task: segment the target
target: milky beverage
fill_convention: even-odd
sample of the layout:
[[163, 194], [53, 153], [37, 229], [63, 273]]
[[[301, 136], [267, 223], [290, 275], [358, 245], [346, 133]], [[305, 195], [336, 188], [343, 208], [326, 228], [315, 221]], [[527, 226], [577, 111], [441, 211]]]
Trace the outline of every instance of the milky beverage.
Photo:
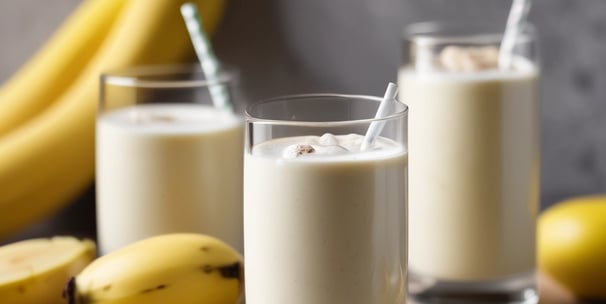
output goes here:
[[406, 193], [407, 155], [402, 145], [386, 138], [378, 138], [373, 150], [366, 152], [359, 152], [363, 136], [357, 134], [337, 135], [326, 134], [321, 137], [313, 136], [289, 137], [271, 140], [256, 145], [245, 156], [245, 209], [246, 303], [251, 304], [332, 304], [339, 303], [358, 304], [405, 303], [406, 250], [401, 240], [406, 240], [405, 205]]
[[206, 233], [220, 238], [242, 252], [242, 172], [243, 134], [241, 118], [233, 114], [218, 111], [208, 106], [189, 104], [157, 105], [149, 104], [128, 107], [102, 114], [97, 121], [97, 207], [98, 233], [101, 251], [106, 253], [140, 239], [162, 233], [187, 231]]
[[535, 269], [535, 217], [537, 213], [539, 189], [539, 154], [537, 85], [538, 71], [533, 64], [523, 58], [516, 58], [513, 70], [496, 70], [496, 49], [483, 50], [447, 48], [441, 55], [443, 70], [419, 72], [406, 67], [399, 71], [400, 92], [410, 107], [409, 129], [410, 165], [409, 247], [410, 251], [409, 268], [412, 273], [439, 279], [457, 281], [499, 279], [514, 275], [529, 274]]

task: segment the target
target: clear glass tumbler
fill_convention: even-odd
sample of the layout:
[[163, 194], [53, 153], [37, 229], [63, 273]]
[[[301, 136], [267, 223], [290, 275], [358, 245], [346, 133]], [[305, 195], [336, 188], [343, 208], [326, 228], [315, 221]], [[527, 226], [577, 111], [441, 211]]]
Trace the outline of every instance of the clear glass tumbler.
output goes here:
[[217, 237], [243, 252], [242, 216], [243, 124], [242, 115], [231, 110], [214, 107], [209, 89], [219, 90], [238, 108], [242, 105], [237, 93], [237, 74], [232, 68], [222, 72], [217, 79], [211, 82], [205, 80], [200, 68], [196, 66], [152, 66], [105, 73], [101, 78], [100, 100], [96, 129], [96, 191], [98, 239], [101, 253], [105, 254], [135, 241], [158, 234], [178, 232], [199, 232]]
[[538, 82], [540, 75], [534, 27], [527, 25], [522, 28], [516, 43], [510, 65], [499, 64], [499, 46], [503, 30], [484, 24], [456, 24], [424, 23], [408, 26], [404, 39], [404, 63], [399, 72], [400, 94], [410, 107], [409, 141], [410, 149], [409, 265], [410, 281], [409, 290], [413, 300], [476, 303], [536, 303], [538, 299], [535, 281], [535, 220], [539, 206], [539, 111]]
[[[407, 107], [401, 103], [393, 101], [393, 114], [381, 119], [374, 119], [381, 97], [324, 94], [313, 94], [274, 98], [249, 106], [245, 114], [246, 133], [244, 198], [246, 281], [245, 293], [247, 304], [333, 304], [337, 303], [358, 304], [400, 304], [406, 301], [406, 252], [407, 150], [406, 143]], [[372, 124], [385, 124], [381, 133], [368, 149], [361, 150], [361, 143], [367, 129]]]

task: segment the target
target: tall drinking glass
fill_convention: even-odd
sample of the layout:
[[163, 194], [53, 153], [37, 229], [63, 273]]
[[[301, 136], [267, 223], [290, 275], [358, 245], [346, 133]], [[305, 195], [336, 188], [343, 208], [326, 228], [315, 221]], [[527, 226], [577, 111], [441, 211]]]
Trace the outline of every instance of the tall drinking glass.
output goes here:
[[[245, 222], [246, 304], [333, 304], [337, 303], [358, 304], [405, 304], [406, 290], [406, 204], [407, 154], [406, 139], [407, 109], [404, 104], [393, 101], [394, 113], [382, 119], [374, 119], [380, 101], [379, 97], [322, 94], [277, 97], [249, 106], [245, 116], [246, 124], [244, 214]], [[360, 149], [365, 132], [372, 123], [384, 123], [384, 128], [372, 146], [364, 151]]]
[[243, 121], [241, 116], [228, 109], [214, 108], [209, 90], [210, 86], [223, 86], [228, 93], [227, 97], [238, 106], [241, 102], [237, 96], [235, 70], [228, 70], [221, 73], [215, 82], [206, 81], [199, 67], [181, 66], [155, 66], [129, 69], [105, 74], [101, 80], [101, 95], [97, 121], [96, 140], [96, 180], [98, 237], [101, 253], [105, 254], [135, 241], [158, 234], [178, 232], [191, 232], [204, 233], [220, 238], [241, 252], [243, 248], [242, 215]]
[[410, 293], [415, 299], [492, 303], [506, 302], [537, 303], [535, 277], [535, 220], [539, 205], [539, 142], [538, 57], [534, 29], [528, 25], [523, 28], [517, 40], [511, 66], [499, 66], [498, 59], [502, 30], [487, 25], [425, 23], [408, 26], [404, 41], [405, 63], [399, 72], [400, 92], [410, 107], [409, 141], [410, 145], [410, 240], [409, 247]]

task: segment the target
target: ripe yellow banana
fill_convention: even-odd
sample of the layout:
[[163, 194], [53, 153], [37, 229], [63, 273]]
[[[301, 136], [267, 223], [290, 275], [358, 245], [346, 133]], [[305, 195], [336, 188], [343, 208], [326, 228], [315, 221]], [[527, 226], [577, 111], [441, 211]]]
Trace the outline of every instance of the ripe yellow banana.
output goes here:
[[238, 302], [243, 289], [242, 258], [235, 250], [216, 238], [199, 234], [167, 234], [142, 240], [101, 257], [89, 265], [67, 285], [65, 294], [70, 304], [135, 304], [139, 303], [152, 304], [178, 303], [183, 304], [234, 304]]
[[48, 239], [34, 239], [22, 241], [0, 247], [0, 298], [2, 303], [19, 304], [64, 304], [61, 294], [63, 288], [70, 278], [77, 274], [95, 259], [95, 244], [89, 240], [80, 240], [70, 237], [55, 237]]
[[126, 2], [126, 0], [85, 0], [78, 7], [38, 52], [0, 88], [0, 136], [9, 132], [32, 117], [41, 112], [49, 105], [65, 90], [84, 68], [106, 37], [112, 25]]
[[[0, 138], [0, 238], [5, 237], [48, 215], [62, 207], [92, 182], [94, 174], [94, 125], [97, 103], [99, 74], [104, 71], [127, 66], [147, 64], [174, 63], [193, 60], [193, 52], [186, 29], [179, 11], [182, 0], [129, 0], [120, 14], [102, 45], [85, 68], [62, 95], [47, 109], [23, 125]], [[224, 0], [196, 0], [209, 32], [213, 31], [223, 12]]]

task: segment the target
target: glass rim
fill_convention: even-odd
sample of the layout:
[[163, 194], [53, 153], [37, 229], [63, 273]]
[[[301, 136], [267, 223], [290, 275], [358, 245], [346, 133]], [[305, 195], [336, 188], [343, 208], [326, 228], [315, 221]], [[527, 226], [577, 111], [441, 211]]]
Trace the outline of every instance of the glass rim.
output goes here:
[[[489, 22], [477, 21], [425, 21], [423, 22], [418, 22], [405, 25], [402, 31], [402, 38], [416, 44], [424, 45], [440, 43], [501, 43], [505, 28]], [[532, 23], [528, 22], [522, 25], [521, 35], [515, 44], [534, 42], [536, 34], [536, 28]]]
[[360, 124], [368, 124], [374, 122], [392, 120], [408, 114], [408, 106], [396, 98], [397, 103], [401, 105], [401, 109], [396, 109], [396, 111], [384, 117], [378, 118], [373, 117], [369, 118], [349, 120], [316, 121], [296, 120], [271, 119], [256, 117], [250, 114], [250, 109], [260, 106], [282, 101], [304, 100], [314, 98], [333, 98], [347, 100], [356, 99], [374, 101], [378, 103], [382, 102], [382, 97], [367, 95], [328, 93], [313, 93], [309, 94], [299, 94], [285, 95], [262, 100], [247, 106], [244, 115], [246, 123], [270, 125], [300, 126], [305, 127], [327, 127], [342, 126]]
[[224, 85], [234, 80], [237, 70], [233, 67], [229, 65], [224, 65], [218, 73], [217, 78], [213, 80], [199, 79], [145, 79], [145, 77], [154, 77], [173, 74], [198, 73], [203, 73], [199, 64], [191, 63], [193, 64], [164, 64], [135, 66], [110, 70], [102, 73], [100, 77], [102, 84], [121, 87], [142, 88], [184, 88], [205, 87], [213, 85]]

